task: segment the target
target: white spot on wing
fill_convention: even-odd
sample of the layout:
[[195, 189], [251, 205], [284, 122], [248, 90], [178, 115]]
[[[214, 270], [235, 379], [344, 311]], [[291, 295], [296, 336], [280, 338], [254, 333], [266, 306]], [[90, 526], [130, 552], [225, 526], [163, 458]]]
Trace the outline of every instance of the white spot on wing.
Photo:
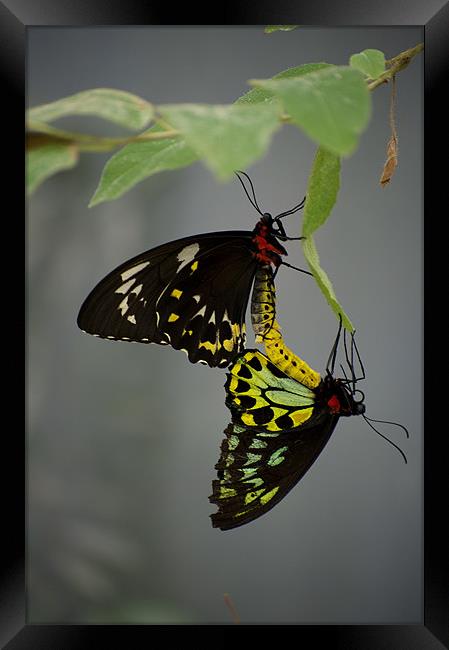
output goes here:
[[131, 315], [127, 317], [127, 320], [132, 323], [135, 324], [136, 324], [136, 320], [134, 315]]
[[127, 280], [142, 270], [150, 264], [150, 262], [144, 262], [142, 263], [137, 265], [121, 273], [121, 276], [123, 281]]
[[141, 284], [132, 289], [131, 293], [134, 293], [137, 297], [141, 291], [143, 287], [143, 285]]
[[128, 298], [128, 296], [126, 296], [119, 305], [117, 309], [121, 310], [121, 315], [124, 316], [127, 311], [129, 307], [127, 302]]
[[119, 293], [126, 294], [130, 288], [135, 282], [136, 281], [135, 278], [133, 278], [115, 290], [115, 293]]
[[197, 303], [199, 303], [201, 299], [200, 295], [194, 295], [193, 298]]
[[215, 312], [213, 311], [210, 318], [208, 322], [211, 323], [215, 324], [216, 323], [215, 318]]
[[193, 243], [183, 248], [179, 253], [177, 257], [178, 261], [181, 263], [177, 270], [177, 274], [185, 266], [193, 260], [198, 252], [200, 247], [198, 243]]
[[203, 316], [205, 315], [206, 305], [204, 305], [192, 318], [191, 320], [197, 316]]

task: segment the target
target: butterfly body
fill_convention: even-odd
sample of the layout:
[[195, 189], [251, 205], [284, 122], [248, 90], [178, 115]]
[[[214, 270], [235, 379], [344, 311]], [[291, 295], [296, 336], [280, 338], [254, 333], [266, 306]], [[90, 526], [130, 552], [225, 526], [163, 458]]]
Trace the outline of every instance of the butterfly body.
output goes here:
[[256, 342], [264, 344], [267, 357], [280, 369], [289, 376], [301, 382], [310, 388], [316, 387], [321, 379], [320, 374], [314, 370], [288, 347], [283, 339], [280, 327], [276, 319], [276, 295], [272, 269], [270, 265], [262, 265], [257, 271], [251, 301], [251, 319], [253, 330], [256, 336]]
[[220, 459], [216, 465], [218, 479], [213, 482], [213, 493], [209, 501], [218, 505], [219, 511], [211, 516], [213, 526], [226, 530], [240, 526], [261, 516], [279, 502], [298, 482], [310, 468], [325, 447], [341, 416], [357, 415], [364, 412], [364, 405], [355, 401], [345, 381], [328, 374], [312, 389], [288, 375], [258, 350], [247, 350], [239, 355], [230, 369], [225, 386], [226, 392], [226, 403], [231, 412], [232, 421], [225, 430], [226, 437], [222, 443]]
[[277, 239], [274, 227], [275, 218], [266, 213], [262, 215], [252, 231], [225, 231], [201, 234], [176, 240], [149, 250], [123, 263], [101, 280], [85, 300], [78, 315], [78, 326], [85, 332], [106, 339], [170, 345], [174, 348], [185, 351], [190, 361], [224, 367], [245, 347], [245, 315], [251, 289], [258, 267], [268, 264], [277, 267], [287, 252]]
[[359, 415], [364, 413], [364, 403], [354, 400], [354, 388], [348, 380], [334, 377], [333, 372], [340, 330], [330, 356], [325, 374], [323, 378], [285, 344], [276, 317], [276, 297], [271, 265], [263, 265], [257, 270], [251, 302], [251, 319], [257, 342], [264, 343], [265, 354], [257, 350], [246, 350], [234, 360], [225, 382], [226, 404], [231, 413], [231, 422], [225, 430], [226, 438], [222, 441], [220, 458], [216, 466], [218, 479], [213, 482], [213, 493], [209, 500], [218, 506], [218, 511], [211, 516], [213, 526], [225, 531], [253, 521], [275, 506], [298, 482], [310, 468], [325, 447], [341, 416]]
[[273, 218], [269, 213], [265, 213], [257, 223], [253, 231], [252, 241], [255, 247], [255, 251], [253, 253], [258, 261], [262, 264], [272, 264], [277, 268], [281, 262], [281, 255], [287, 255], [287, 251], [277, 240], [273, 233]]

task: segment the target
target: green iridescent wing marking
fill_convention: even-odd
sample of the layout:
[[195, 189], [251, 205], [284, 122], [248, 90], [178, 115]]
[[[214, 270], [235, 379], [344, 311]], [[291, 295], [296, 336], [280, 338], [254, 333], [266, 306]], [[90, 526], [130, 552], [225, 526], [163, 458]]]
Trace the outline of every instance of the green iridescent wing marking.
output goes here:
[[226, 403], [231, 411], [233, 421], [245, 427], [262, 427], [270, 431], [276, 432], [290, 430], [306, 423], [312, 415], [315, 402], [315, 392], [288, 376], [268, 360], [266, 356], [257, 350], [246, 350], [236, 361], [230, 369], [225, 386], [226, 392]]
[[231, 529], [248, 523], [264, 514], [282, 500], [308, 470], [323, 449], [339, 418], [322, 413], [320, 417], [310, 420], [303, 426], [287, 432], [274, 432], [241, 426], [235, 423], [229, 424], [225, 431], [226, 437], [221, 444], [221, 456], [216, 466], [218, 478], [212, 482], [213, 493], [208, 499], [218, 506], [218, 512], [211, 515], [212, 525], [223, 530]]
[[226, 403], [232, 413], [232, 422], [225, 430], [226, 438], [222, 441], [220, 458], [216, 466], [218, 477], [213, 483], [213, 493], [209, 500], [218, 506], [218, 511], [211, 516], [213, 526], [225, 530], [243, 525], [261, 516], [279, 502], [304, 475], [319, 455], [329, 438], [338, 420], [338, 416], [330, 413], [316, 398], [316, 392], [287, 375], [277, 367], [263, 354], [257, 350], [248, 350], [239, 355], [230, 369], [225, 386], [226, 392]]

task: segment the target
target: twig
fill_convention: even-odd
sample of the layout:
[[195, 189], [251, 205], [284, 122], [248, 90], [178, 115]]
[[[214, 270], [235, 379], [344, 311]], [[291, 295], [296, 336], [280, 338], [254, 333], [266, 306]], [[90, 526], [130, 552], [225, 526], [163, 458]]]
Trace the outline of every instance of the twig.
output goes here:
[[27, 125], [27, 130], [31, 132], [45, 134], [53, 136], [61, 140], [67, 140], [78, 145], [80, 150], [89, 151], [107, 151], [130, 143], [154, 141], [164, 139], [173, 138], [181, 134], [173, 129], [125, 137], [118, 137], [114, 138], [89, 135], [61, 130], [42, 122], [30, 121]]
[[424, 49], [424, 43], [420, 43], [414, 47], [407, 50], [399, 54], [386, 62], [389, 67], [388, 70], [373, 81], [368, 84], [368, 89], [373, 90], [382, 84], [387, 82], [394, 77], [397, 72], [407, 67], [413, 58]]
[[[155, 122], [165, 130], [125, 137], [110, 138], [70, 132], [53, 127], [44, 122], [30, 121], [27, 125], [28, 131], [50, 135], [62, 140], [66, 140], [77, 145], [80, 151], [108, 151], [132, 143], [140, 143], [179, 137], [182, 133], [172, 128], [159, 116]], [[396, 73], [408, 66], [413, 57], [424, 49], [424, 43], [421, 43], [407, 50], [387, 61], [388, 70], [375, 80], [368, 84], [368, 89], [373, 90], [382, 84], [387, 82], [394, 77]], [[284, 113], [280, 118], [282, 122], [291, 122], [291, 117]]]

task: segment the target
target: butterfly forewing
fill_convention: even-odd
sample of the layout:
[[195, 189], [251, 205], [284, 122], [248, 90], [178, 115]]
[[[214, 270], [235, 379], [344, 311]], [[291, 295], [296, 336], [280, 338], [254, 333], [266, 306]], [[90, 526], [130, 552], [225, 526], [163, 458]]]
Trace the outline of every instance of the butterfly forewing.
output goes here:
[[250, 291], [255, 273], [256, 265], [254, 258], [248, 255], [246, 243], [236, 239], [208, 250], [190, 265], [188, 272], [182, 272], [173, 279], [156, 303], [158, 328], [166, 333], [174, 349], [185, 349], [191, 362], [201, 361], [213, 366], [218, 365], [225, 366], [245, 347], [245, 315]]
[[78, 316], [78, 327], [91, 334], [110, 339], [148, 343], [171, 344], [174, 348], [185, 350], [191, 362], [201, 361], [211, 366], [228, 365], [234, 356], [244, 348], [244, 317], [257, 263], [251, 252], [251, 233], [246, 231], [226, 231], [189, 237], [165, 244], [135, 257], [112, 271], [95, 287], [82, 306]]

